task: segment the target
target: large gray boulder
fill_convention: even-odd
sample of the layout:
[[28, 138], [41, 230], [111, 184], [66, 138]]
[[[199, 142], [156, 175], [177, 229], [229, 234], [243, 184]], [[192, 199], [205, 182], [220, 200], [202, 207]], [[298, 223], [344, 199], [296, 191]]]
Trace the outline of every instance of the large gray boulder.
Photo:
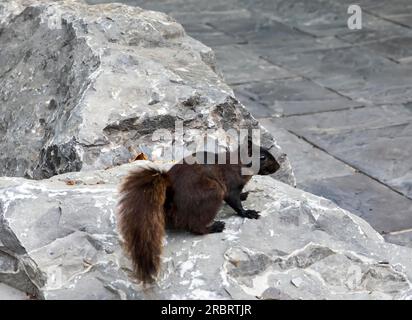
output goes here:
[[411, 283], [412, 277], [412, 249], [388, 243], [362, 219], [338, 207], [328, 200], [300, 191], [269, 177], [255, 177], [248, 186], [251, 192], [245, 206], [262, 211], [260, 220], [248, 220], [236, 216], [225, 206], [220, 214], [227, 227], [223, 233], [197, 236], [182, 232], [168, 232], [164, 247], [162, 270], [157, 283], [145, 290], [130, 276], [130, 262], [123, 254], [116, 224], [117, 189], [120, 180], [131, 168], [141, 165], [144, 161], [136, 162], [107, 170], [72, 173], [56, 176], [48, 180], [36, 181], [19, 178], [0, 178], [0, 256], [0, 281], [40, 298], [57, 299], [257, 299], [412, 299]]
[[[174, 132], [176, 120], [183, 121], [185, 131], [184, 144], [189, 148], [200, 135], [192, 130], [259, 128], [259, 124], [234, 97], [233, 92], [215, 71], [214, 55], [211, 49], [186, 35], [181, 25], [165, 14], [119, 4], [90, 6], [78, 0], [46, 1], [17, 0], [13, 1], [0, 1], [0, 150], [0, 176], [19, 176], [40, 179], [67, 172], [102, 169], [126, 163], [142, 151], [154, 157], [171, 142], [152, 142], [152, 135], [155, 130], [163, 128]], [[264, 143], [281, 163], [281, 169], [275, 177], [293, 185], [295, 181], [289, 162], [268, 132], [264, 132]], [[216, 134], [225, 136], [224, 131]], [[181, 142], [178, 136], [175, 142]]]

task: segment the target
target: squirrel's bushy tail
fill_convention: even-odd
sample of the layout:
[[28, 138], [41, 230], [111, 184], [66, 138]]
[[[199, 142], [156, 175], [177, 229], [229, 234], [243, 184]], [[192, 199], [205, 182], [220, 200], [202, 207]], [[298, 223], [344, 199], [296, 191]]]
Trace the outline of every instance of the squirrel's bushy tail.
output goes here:
[[168, 183], [167, 174], [155, 168], [142, 168], [130, 173], [125, 179], [120, 189], [121, 196], [119, 204], [119, 229], [125, 241], [125, 248], [131, 257], [135, 273], [138, 279], [145, 283], [153, 281], [158, 272], [160, 265], [163, 238], [165, 233], [165, 222], [164, 205], [166, 198], [166, 191]]

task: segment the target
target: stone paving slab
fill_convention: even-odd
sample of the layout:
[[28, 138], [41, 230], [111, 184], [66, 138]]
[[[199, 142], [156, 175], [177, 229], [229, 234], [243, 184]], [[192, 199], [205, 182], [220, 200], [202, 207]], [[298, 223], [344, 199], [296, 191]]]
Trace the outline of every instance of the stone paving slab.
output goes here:
[[386, 233], [401, 230], [412, 228], [412, 202], [408, 199], [396, 193], [392, 192], [385, 186], [377, 182], [362, 174], [355, 174], [353, 175], [328, 178], [320, 180], [314, 180], [304, 181], [301, 185], [304, 190], [310, 190], [310, 192], [332, 200], [341, 207], [360, 216], [370, 223], [377, 231]]
[[315, 36], [322, 36], [333, 35], [342, 30], [347, 29], [347, 14], [344, 8], [331, 1], [327, 2], [323, 0], [314, 0], [310, 1], [300, 0], [294, 1], [277, 1], [272, 11], [276, 18], [288, 25], [291, 25], [299, 29], [309, 33]]
[[303, 136], [312, 143], [320, 147], [329, 153], [358, 169], [392, 187], [412, 199], [412, 163], [411, 159], [412, 149], [412, 123], [406, 123], [380, 128], [357, 130], [348, 130], [332, 133], [322, 132], [315, 130], [304, 130], [296, 129], [296, 133]]
[[248, 15], [236, 16], [229, 16], [217, 21], [210, 21], [209, 23], [218, 30], [244, 39], [253, 44], [276, 44], [283, 41], [289, 41], [296, 40], [308, 37], [307, 34], [294, 28], [277, 21], [270, 17], [259, 15], [253, 12], [248, 12]]
[[215, 47], [214, 51], [217, 59], [217, 65], [223, 73], [226, 82], [232, 85], [264, 80], [288, 78], [294, 77], [294, 75], [282, 68], [274, 65], [262, 59], [255, 53], [241, 46], [229, 45]]
[[361, 130], [367, 128], [371, 129], [394, 125], [412, 121], [412, 105], [409, 107], [405, 105], [383, 105], [381, 106], [376, 106], [329, 112], [320, 113], [309, 115], [294, 116], [283, 118], [273, 119], [278, 127], [283, 127], [292, 130], [299, 128], [301, 130], [315, 130], [326, 133], [337, 133], [346, 130]]
[[[389, 21], [399, 24], [401, 26], [412, 28], [412, 2], [408, 0], [397, 0], [393, 1], [381, 0], [361, 0], [360, 3], [361, 7], [366, 11], [378, 17], [384, 18]], [[344, 0], [347, 6], [354, 1], [350, 0]]]
[[258, 119], [271, 117], [274, 115], [274, 111], [270, 107], [263, 104], [259, 102], [259, 96], [252, 93], [248, 91], [241, 90], [234, 86], [233, 88], [236, 97], [248, 110], [254, 117]]
[[305, 181], [312, 180], [320, 180], [333, 177], [337, 177], [355, 174], [354, 169], [329, 155], [284, 129], [280, 129], [276, 122], [269, 118], [270, 119], [259, 119], [260, 123], [268, 130], [277, 137], [282, 144], [282, 150], [290, 157], [297, 183], [297, 187], [301, 187]]
[[389, 16], [385, 17], [388, 19], [395, 22], [408, 27], [412, 28], [412, 14], [400, 14], [402, 15]]
[[[395, 0], [391, 1], [383, 0], [361, 0], [360, 5], [367, 10], [382, 17], [406, 14], [404, 13], [408, 12], [412, 12], [412, 2], [408, 0]], [[343, 0], [347, 3], [351, 3], [351, 0]]]
[[[326, 20], [321, 14], [327, 15], [328, 14], [333, 17], [333, 13], [338, 12], [340, 13], [340, 8], [347, 9], [349, 5], [356, 4], [360, 5], [364, 12], [371, 12], [377, 15], [384, 17], [404, 14], [408, 12], [412, 12], [412, 4], [410, 0], [394, 0], [390, 1], [386, 0], [360, 0], [356, 1], [350, 0], [341, 0], [337, 1], [331, 0], [295, 0], [291, 1], [285, 0], [245, 0], [243, 3], [243, 7], [264, 12], [271, 12], [282, 11], [287, 13], [296, 17], [295, 19], [310, 19], [323, 21]], [[283, 12], [280, 16], [285, 15]]]
[[[396, 37], [405, 36], [405, 35], [412, 36], [412, 30], [410, 29], [390, 21], [384, 20], [366, 13], [363, 13], [362, 18], [362, 30], [348, 30], [346, 25], [341, 31], [335, 34], [338, 38], [355, 45], [372, 42], [382, 41]], [[381, 52], [377, 51], [378, 55]]]
[[297, 117], [290, 117], [282, 121], [279, 119], [275, 120], [276, 125], [284, 127], [301, 136], [357, 169], [370, 175], [412, 198], [412, 165], [410, 158], [412, 151], [412, 146], [409, 142], [412, 134], [412, 109], [402, 105], [394, 106], [387, 106], [373, 107], [324, 113]]
[[[251, 11], [241, 7], [231, 8], [225, 5], [222, 10], [213, 10], [213, 6], [210, 10], [207, 3], [198, 3], [198, 9], [201, 8], [201, 10], [191, 10], [185, 7], [180, 8], [175, 6], [174, 10], [169, 12], [175, 19], [184, 25], [198, 25], [203, 24], [208, 25], [217, 24], [221, 21], [227, 20], [230, 21], [234, 21], [238, 19], [249, 19], [252, 15]], [[210, 4], [214, 2], [213, 1], [208, 3]]]
[[400, 37], [392, 38], [388, 40], [371, 43], [365, 46], [367, 48], [380, 54], [402, 63], [403, 62], [409, 62], [412, 57], [412, 36], [407, 36], [405, 37]]
[[287, 40], [273, 44], [269, 44], [249, 45], [249, 49], [257, 53], [263, 57], [267, 57], [272, 58], [273, 61], [278, 58], [280, 63], [283, 60], [279, 59], [284, 56], [287, 56], [305, 52], [341, 48], [348, 48], [352, 46], [350, 44], [335, 37], [329, 37], [315, 38], [307, 36], [296, 39]]
[[[235, 94], [245, 97], [249, 97], [250, 100], [257, 101], [268, 109], [268, 113], [272, 116], [286, 116], [300, 114], [305, 114], [324, 111], [344, 109], [352, 107], [361, 106], [360, 102], [355, 102], [339, 95], [312, 82], [302, 78], [294, 78], [271, 81], [259, 82], [240, 85], [234, 87]], [[246, 100], [241, 100], [246, 106], [250, 103]]]
[[411, 231], [398, 233], [384, 235], [384, 238], [389, 242], [401, 245], [406, 246], [412, 247], [412, 229]]
[[[198, 31], [203, 28], [206, 32], [208, 27], [216, 31], [218, 30], [211, 25], [218, 25], [222, 21], [228, 21], [240, 19], [246, 19], [250, 18], [251, 14], [248, 10], [241, 8], [230, 10], [209, 11], [205, 10], [199, 11], [190, 11], [185, 7], [183, 7], [182, 10], [176, 10], [169, 12], [170, 15], [183, 25], [187, 33], [191, 33], [193, 31]], [[225, 30], [224, 33], [229, 34]]]
[[325, 87], [331, 88], [342, 94], [360, 102], [385, 104], [386, 103], [401, 103], [410, 102], [412, 95], [412, 68], [407, 66], [402, 66], [383, 57], [374, 54], [365, 48], [353, 47], [351, 48], [343, 48], [305, 52], [286, 56], [271, 55], [266, 58], [272, 62], [300, 75], [304, 75], [321, 85]]
[[351, 43], [358, 43], [365, 41], [382, 40], [382, 39], [404, 34], [411, 31], [390, 21], [386, 21], [373, 15], [363, 12], [362, 19], [362, 30], [350, 31], [347, 26], [347, 21], [349, 17], [347, 11], [349, 4], [345, 5], [337, 1], [313, 0], [309, 1], [305, 0], [295, 0], [293, 1], [274, 1], [271, 6], [264, 6], [260, 7], [258, 3], [253, 10], [260, 10], [267, 15], [272, 14], [278, 20], [287, 25], [289, 25], [317, 37], [332, 36], [339, 36]]

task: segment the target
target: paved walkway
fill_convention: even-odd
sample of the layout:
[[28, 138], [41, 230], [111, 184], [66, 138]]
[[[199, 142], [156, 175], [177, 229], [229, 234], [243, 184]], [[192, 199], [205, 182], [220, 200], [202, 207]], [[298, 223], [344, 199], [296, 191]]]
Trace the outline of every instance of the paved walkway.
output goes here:
[[[189, 34], [215, 50], [218, 63], [228, 83], [232, 85], [238, 98], [278, 140], [288, 154], [295, 169], [299, 187], [330, 199], [367, 220], [390, 241], [412, 246], [412, 0], [371, 0], [357, 1], [363, 10], [363, 30], [350, 31], [347, 26], [347, 9], [353, 0], [165, 0], [116, 0], [125, 3], [168, 13], [181, 23]], [[101, 0], [88, 0], [89, 3], [112, 2]]]

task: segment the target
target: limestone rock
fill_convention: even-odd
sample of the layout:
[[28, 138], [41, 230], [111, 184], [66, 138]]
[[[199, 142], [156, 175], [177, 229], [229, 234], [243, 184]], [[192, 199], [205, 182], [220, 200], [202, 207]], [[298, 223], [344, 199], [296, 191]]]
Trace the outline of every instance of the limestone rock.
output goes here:
[[11, 287], [4, 284], [0, 283], [0, 300], [24, 300], [28, 299], [28, 296], [24, 293]]
[[39, 181], [16, 178], [0, 178], [0, 252], [3, 262], [0, 269], [0, 281], [16, 288], [47, 299], [240, 299], [410, 299], [412, 294], [410, 282], [412, 278], [412, 249], [388, 243], [362, 219], [338, 207], [329, 201], [293, 188], [269, 177], [255, 177], [247, 187], [251, 192], [244, 206], [262, 211], [260, 220], [249, 220], [235, 216], [230, 208], [224, 207], [219, 218], [226, 222], [226, 229], [223, 233], [197, 236], [183, 232], [169, 231], [165, 240], [162, 269], [157, 283], [145, 292], [130, 276], [130, 262], [123, 254], [116, 226], [117, 187], [122, 176], [130, 169], [145, 162], [137, 161], [108, 170], [70, 173]]
[[[184, 145], [189, 148], [200, 135], [193, 130], [221, 130], [247, 128], [259, 128], [259, 124], [234, 97], [233, 92], [215, 71], [214, 51], [186, 35], [181, 25], [165, 14], [119, 4], [107, 4], [92, 6], [76, 0], [44, 1], [17, 0], [13, 1], [0, 1], [0, 149], [0, 176], [21, 176], [40, 179], [67, 172], [102, 169], [126, 163], [142, 151], [149, 153], [152, 159], [160, 158], [159, 152], [172, 144], [172, 141], [152, 141], [153, 131], [163, 128], [174, 132], [176, 120], [182, 121], [185, 129]], [[269, 133], [264, 132], [264, 143], [281, 163], [281, 170], [276, 174], [276, 178], [291, 184], [296, 183], [289, 162]], [[225, 132], [217, 132], [217, 136], [226, 136]], [[176, 136], [175, 145], [182, 140]]]

